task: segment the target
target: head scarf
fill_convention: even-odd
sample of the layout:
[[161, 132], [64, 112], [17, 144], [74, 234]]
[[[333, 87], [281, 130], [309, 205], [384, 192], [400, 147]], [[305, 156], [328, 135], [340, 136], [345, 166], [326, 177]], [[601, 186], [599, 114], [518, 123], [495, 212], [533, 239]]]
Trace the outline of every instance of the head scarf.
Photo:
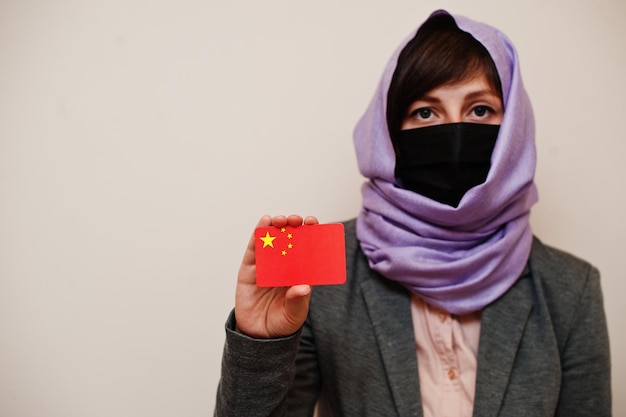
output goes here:
[[[504, 115], [492, 157], [491, 167], [485, 182], [469, 190], [455, 208], [397, 186], [394, 174], [395, 156], [386, 121], [387, 92], [402, 48], [414, 37], [415, 32], [404, 41], [390, 59], [372, 101], [353, 132], [359, 171], [369, 179], [362, 187], [363, 207], [357, 219], [357, 237], [371, 267], [386, 278], [400, 283], [428, 303], [454, 314], [464, 314], [481, 309], [501, 296], [515, 283], [527, 263], [532, 241], [532, 234], [529, 223], [530, 208], [538, 199], [534, 179], [536, 157], [533, 114], [529, 100], [523, 87], [516, 51], [507, 37], [495, 28], [457, 16], [453, 16], [458, 28], [469, 33], [486, 48], [495, 63], [502, 84]], [[448, 12], [438, 10], [434, 15]]]

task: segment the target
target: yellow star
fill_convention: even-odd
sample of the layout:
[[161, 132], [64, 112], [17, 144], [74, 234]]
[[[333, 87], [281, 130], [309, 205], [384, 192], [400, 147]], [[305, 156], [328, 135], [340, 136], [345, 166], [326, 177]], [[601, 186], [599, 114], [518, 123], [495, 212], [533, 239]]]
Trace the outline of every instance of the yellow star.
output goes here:
[[293, 244], [289, 243], [288, 246], [289, 249], [292, 249], [293, 248]]
[[288, 239], [292, 239], [293, 236], [290, 232], [287, 236]]
[[284, 233], [286, 232], [286, 228], [284, 226], [282, 229], [281, 227], [281, 232]]
[[287, 253], [284, 249], [281, 253], [284, 257]]
[[273, 240], [277, 238], [275, 237], [270, 236], [269, 232], [266, 232], [266, 233], [265, 237], [260, 237], [260, 238], [263, 242], [263, 248], [269, 246], [274, 249]]

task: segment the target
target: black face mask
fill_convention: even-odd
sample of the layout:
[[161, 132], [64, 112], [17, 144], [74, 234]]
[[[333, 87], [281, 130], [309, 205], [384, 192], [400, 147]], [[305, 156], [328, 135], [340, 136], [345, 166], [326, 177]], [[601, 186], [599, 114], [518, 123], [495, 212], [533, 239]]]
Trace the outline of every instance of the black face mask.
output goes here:
[[400, 187], [410, 190], [442, 203], [456, 207], [465, 193], [471, 188], [485, 182], [490, 166], [491, 155], [495, 145], [500, 125], [465, 123], [451, 123], [424, 127], [401, 131], [394, 143], [396, 158], [395, 175]]

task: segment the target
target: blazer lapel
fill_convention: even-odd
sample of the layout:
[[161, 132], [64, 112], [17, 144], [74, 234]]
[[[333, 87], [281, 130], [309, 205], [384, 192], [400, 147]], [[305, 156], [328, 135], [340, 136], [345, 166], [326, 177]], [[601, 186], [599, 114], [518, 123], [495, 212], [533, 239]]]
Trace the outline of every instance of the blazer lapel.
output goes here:
[[420, 394], [416, 352], [410, 306], [410, 295], [405, 289], [396, 283], [376, 276], [362, 283], [362, 289], [381, 355], [384, 365], [387, 378], [399, 416], [411, 416], [422, 417], [422, 408]]
[[499, 299], [482, 310], [481, 331], [479, 344], [476, 389], [473, 415], [483, 417], [498, 416], [508, 384], [517, 352], [532, 306], [532, 300], [529, 295], [531, 282], [530, 278], [527, 274], [519, 278], [516, 284]]

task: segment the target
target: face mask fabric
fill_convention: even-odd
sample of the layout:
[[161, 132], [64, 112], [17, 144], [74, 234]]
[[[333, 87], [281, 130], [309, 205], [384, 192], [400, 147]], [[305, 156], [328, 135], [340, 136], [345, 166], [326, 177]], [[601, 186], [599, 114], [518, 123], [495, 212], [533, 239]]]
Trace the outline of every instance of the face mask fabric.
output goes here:
[[469, 189], [485, 182], [491, 165], [491, 158], [499, 130], [499, 125], [468, 123], [450, 123], [418, 128], [401, 131], [394, 143], [396, 154], [395, 176], [400, 187], [418, 193], [441, 203], [456, 207]]

